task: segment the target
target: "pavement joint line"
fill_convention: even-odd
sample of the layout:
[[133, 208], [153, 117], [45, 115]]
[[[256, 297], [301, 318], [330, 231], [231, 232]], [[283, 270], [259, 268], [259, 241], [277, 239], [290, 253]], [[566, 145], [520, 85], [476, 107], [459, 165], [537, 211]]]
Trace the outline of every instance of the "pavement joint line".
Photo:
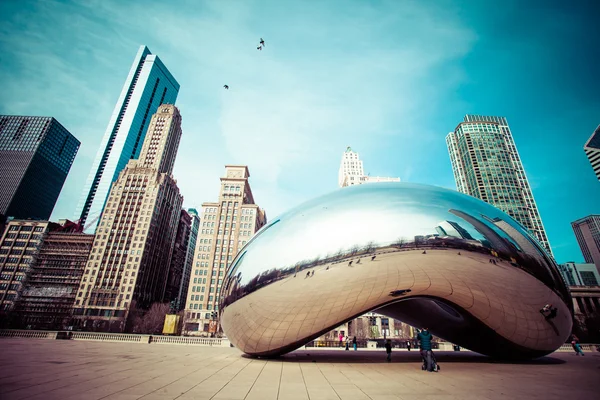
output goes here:
[[319, 365], [319, 363], [316, 363], [317, 370], [320, 372], [323, 377], [327, 382], [334, 392], [339, 399], [341, 400], [341, 398], [340, 396], [333, 385], [331, 383], [327, 377], [325, 375], [321, 369]]
[[371, 396], [370, 396], [357, 385], [356, 385], [352, 379], [351, 379], [345, 374], [343, 369], [339, 371], [341, 372], [340, 373], [346, 377], [346, 379], [360, 391], [368, 398], [372, 400]]
[[[116, 392], [111, 393], [105, 396], [99, 398], [96, 400], [101, 400], [116, 394], [132, 388], [138, 386], [154, 379], [161, 376], [163, 374], [161, 373], [159, 374], [151, 377], [139, 383], [120, 390]], [[175, 361], [171, 363], [170, 364], [174, 364], [176, 365], [179, 364]], [[158, 363], [162, 363], [166, 361], [162, 360]], [[169, 365], [169, 364], [169, 363], [166, 364]]]
[[281, 362], [279, 363], [281, 367], [280, 370], [280, 374], [278, 386], [277, 395], [277, 397], [275, 398], [279, 399], [281, 385], [283, 369], [283, 362]]
[[[186, 391], [182, 393], [173, 399], [174, 400], [175, 400], [186, 394], [205, 381], [224, 369], [224, 368], [228, 367], [238, 361], [234, 359], [233, 361], [214, 372], [196, 384]], [[230, 357], [228, 355], [225, 359], [225, 360]]]
[[216, 393], [211, 396], [209, 400], [211, 400], [216, 396], [227, 386], [237, 377], [240, 372], [244, 370], [247, 366], [251, 364], [254, 360], [250, 360], [249, 362], [245, 364], [242, 368], [238, 370], [232, 378], [219, 389]]
[[302, 365], [300, 364], [298, 364], [303, 380], [305, 390], [307, 394], [308, 399], [310, 400], [310, 394], [308, 390], [308, 388], [306, 384], [306, 380], [304, 376], [304, 371], [303, 373]]
[[224, 360], [228, 358], [227, 356], [222, 357], [216, 356], [214, 356], [206, 360], [212, 360], [213, 362], [208, 363], [193, 371], [161, 387], [160, 387], [149, 393], [145, 394], [138, 398], [138, 399], [142, 399], [142, 398], [150, 395], [155, 393], [160, 390], [174, 383], [179, 381], [184, 378], [192, 374], [207, 368], [217, 363], [221, 360]]
[[266, 362], [264, 362], [262, 367], [260, 371], [257, 375], [254, 381], [248, 391], [244, 397], [244, 399], [246, 399], [254, 386], [256, 383], [256, 382], [262, 373], [264, 369], [268, 363]]

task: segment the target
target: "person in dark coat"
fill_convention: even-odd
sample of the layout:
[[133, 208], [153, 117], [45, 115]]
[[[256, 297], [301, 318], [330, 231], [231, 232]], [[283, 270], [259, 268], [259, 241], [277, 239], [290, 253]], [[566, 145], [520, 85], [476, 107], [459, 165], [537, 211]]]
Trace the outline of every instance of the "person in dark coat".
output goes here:
[[387, 361], [390, 362], [391, 362], [391, 358], [392, 348], [391, 341], [392, 340], [388, 339], [385, 344], [385, 347], [387, 355]]
[[424, 328], [418, 333], [417, 338], [420, 342], [420, 348], [421, 356], [425, 359], [426, 363], [427, 371], [433, 371], [432, 355], [431, 354], [432, 346], [431, 342], [433, 337], [426, 327]]
[[357, 340], [356, 336], [354, 336], [352, 342], [354, 350], [355, 351], [357, 351]]

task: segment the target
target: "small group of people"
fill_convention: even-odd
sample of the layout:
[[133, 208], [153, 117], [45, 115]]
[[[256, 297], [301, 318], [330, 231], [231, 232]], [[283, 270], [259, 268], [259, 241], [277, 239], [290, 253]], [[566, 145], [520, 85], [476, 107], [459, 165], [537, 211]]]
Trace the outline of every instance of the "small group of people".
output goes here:
[[307, 275], [306, 273], [305, 279], [309, 277], [315, 276], [314, 275], [315, 271], [313, 269], [311, 274], [311, 271], [307, 271]]
[[343, 347], [343, 343], [345, 342], [345, 350], [347, 351], [349, 350], [350, 342], [352, 345], [354, 350], [356, 351], [357, 349], [357, 340], [356, 336], [354, 336], [351, 341], [349, 337], [350, 336], [344, 336], [341, 332], [338, 337], [340, 343], [340, 347]]

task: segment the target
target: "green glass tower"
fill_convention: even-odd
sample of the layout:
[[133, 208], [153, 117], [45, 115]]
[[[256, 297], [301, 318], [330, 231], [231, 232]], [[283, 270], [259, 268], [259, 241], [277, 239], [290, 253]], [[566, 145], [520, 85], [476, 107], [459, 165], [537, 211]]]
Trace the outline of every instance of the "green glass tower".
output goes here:
[[529, 184], [509, 127], [506, 118], [493, 116], [466, 115], [463, 122], [458, 125], [455, 130], [446, 136], [446, 141], [458, 191], [473, 196], [493, 205], [508, 214], [532, 233], [544, 248], [552, 254], [551, 248]]

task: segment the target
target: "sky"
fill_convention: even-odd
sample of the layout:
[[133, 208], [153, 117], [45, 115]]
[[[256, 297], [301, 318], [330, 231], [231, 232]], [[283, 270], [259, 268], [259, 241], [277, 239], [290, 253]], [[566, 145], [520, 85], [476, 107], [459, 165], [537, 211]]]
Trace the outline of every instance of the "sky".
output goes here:
[[[161, 59], [182, 86], [176, 103], [183, 116], [183, 133], [174, 172], [187, 207], [199, 207], [203, 202], [216, 201], [225, 164], [248, 164], [255, 200], [271, 218], [307, 200], [337, 189], [337, 176], [343, 152], [348, 145], [358, 152], [370, 175], [397, 176], [406, 181], [456, 189], [444, 137], [468, 114], [494, 115], [507, 117], [557, 262], [584, 261], [569, 222], [600, 211], [600, 186], [582, 148], [600, 121], [600, 24], [600, 2], [591, 1], [431, 1], [427, 0], [319, 1], [133, 1], [103, 0], [57, 1], [0, 0], [0, 7], [0, 114], [53, 116], [82, 142], [51, 219], [73, 218], [96, 152], [137, 50], [142, 43]], [[267, 42], [263, 52], [255, 49], [261, 36]]]

